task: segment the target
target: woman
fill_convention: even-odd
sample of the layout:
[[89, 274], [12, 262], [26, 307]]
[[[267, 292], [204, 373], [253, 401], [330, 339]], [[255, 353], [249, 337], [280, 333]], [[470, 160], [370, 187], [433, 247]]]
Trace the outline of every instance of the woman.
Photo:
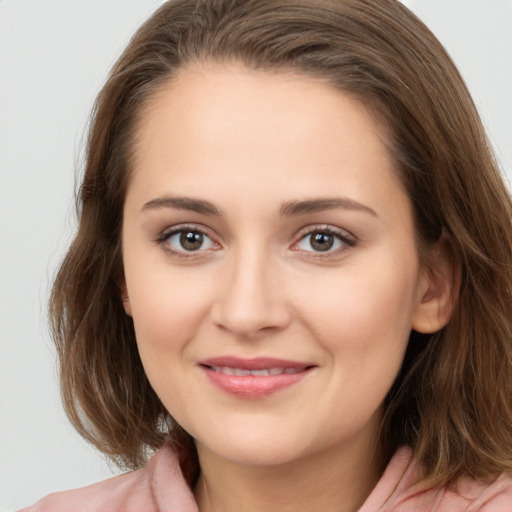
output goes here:
[[84, 437], [121, 464], [136, 471], [90, 487], [47, 497], [29, 510], [325, 510], [512, 510], [511, 357], [511, 204], [467, 89], [439, 42], [407, 9], [396, 1], [175, 0], [167, 3], [141, 28], [115, 66], [98, 99], [89, 138], [87, 166], [79, 197], [80, 227], [54, 285], [50, 311], [61, 364], [62, 393], [70, 420]]

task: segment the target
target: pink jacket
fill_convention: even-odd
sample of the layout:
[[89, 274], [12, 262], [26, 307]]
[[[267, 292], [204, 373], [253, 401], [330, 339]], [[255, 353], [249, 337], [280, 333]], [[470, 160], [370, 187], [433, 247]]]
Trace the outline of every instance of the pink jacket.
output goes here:
[[[19, 512], [197, 512], [197, 507], [192, 493], [183, 478], [176, 458], [170, 448], [163, 448], [150, 461], [146, 467], [80, 489], [52, 494], [44, 498], [32, 507], [26, 508]], [[402, 447], [394, 455], [380, 481], [358, 512], [512, 512], [512, 478], [503, 476], [488, 485], [470, 480], [462, 480], [453, 488], [436, 490], [428, 488], [417, 482], [418, 476], [415, 466], [410, 463], [411, 453], [410, 448]]]

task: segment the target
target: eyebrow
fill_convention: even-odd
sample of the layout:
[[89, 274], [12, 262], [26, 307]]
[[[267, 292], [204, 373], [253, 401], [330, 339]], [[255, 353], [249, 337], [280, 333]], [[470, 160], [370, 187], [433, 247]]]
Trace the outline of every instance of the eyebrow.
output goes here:
[[292, 201], [284, 203], [279, 210], [279, 215], [283, 217], [293, 217], [335, 209], [340, 209], [358, 211], [368, 213], [375, 217], [379, 216], [372, 208], [349, 198], [319, 198], [317, 199], [299, 201]]
[[187, 197], [174, 197], [166, 196], [151, 200], [142, 207], [141, 211], [151, 210], [165, 208], [172, 208], [181, 210], [192, 211], [201, 214], [208, 215], [221, 216], [223, 212], [214, 205], [208, 201], [204, 200]]
[[[296, 201], [290, 201], [281, 205], [278, 212], [280, 217], [293, 217], [335, 209], [340, 209], [366, 212], [377, 218], [378, 214], [372, 208], [349, 198], [319, 198], [315, 199]], [[180, 197], [164, 196], [149, 201], [143, 205], [141, 211], [169, 208], [190, 211], [205, 215], [223, 216], [223, 212], [212, 203], [205, 200], [188, 197]]]

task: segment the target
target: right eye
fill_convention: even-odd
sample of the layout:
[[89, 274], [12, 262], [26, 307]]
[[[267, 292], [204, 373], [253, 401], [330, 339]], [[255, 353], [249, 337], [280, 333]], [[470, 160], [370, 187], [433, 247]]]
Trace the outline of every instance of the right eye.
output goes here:
[[186, 255], [186, 253], [190, 253], [199, 252], [215, 248], [217, 246], [208, 235], [202, 231], [196, 228], [192, 229], [186, 228], [181, 228], [163, 234], [159, 241], [164, 245], [166, 249], [173, 253], [177, 253], [181, 255]]

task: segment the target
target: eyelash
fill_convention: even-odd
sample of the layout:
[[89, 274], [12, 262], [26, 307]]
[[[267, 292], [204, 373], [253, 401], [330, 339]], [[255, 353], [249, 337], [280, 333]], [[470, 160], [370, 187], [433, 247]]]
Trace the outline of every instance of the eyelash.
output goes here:
[[168, 242], [173, 235], [187, 233], [197, 233], [207, 238], [212, 241], [212, 243], [217, 245], [209, 235], [206, 230], [196, 225], [180, 225], [163, 231], [158, 237], [156, 243], [162, 246], [163, 250], [170, 254], [179, 258], [191, 258], [204, 251], [199, 250], [195, 251], [177, 250], [173, 249]]
[[[308, 258], [325, 259], [338, 256], [348, 249], [356, 246], [357, 240], [354, 236], [344, 230], [323, 225], [305, 228], [299, 235], [299, 240], [293, 244], [292, 248], [297, 246], [308, 238], [316, 234], [328, 235], [332, 237], [336, 240], [341, 243], [341, 247], [334, 250], [329, 249], [325, 251], [305, 251]], [[300, 249], [293, 249], [299, 251]]]
[[[357, 240], [354, 236], [343, 230], [334, 228], [330, 226], [320, 225], [322, 226], [311, 226], [302, 230], [299, 234], [299, 239], [292, 245], [291, 249], [295, 251], [301, 251], [301, 249], [295, 249], [300, 243], [316, 234], [330, 235], [343, 245], [335, 250], [329, 249], [325, 251], [304, 251], [309, 258], [324, 259], [335, 256], [357, 245]], [[189, 251], [183, 250], [175, 250], [169, 243], [170, 238], [178, 234], [189, 233], [197, 233], [210, 240], [212, 244], [219, 246], [208, 233], [206, 230], [197, 225], [180, 225], [163, 231], [156, 240], [157, 244], [161, 245], [164, 251], [179, 258], [192, 258], [206, 251], [204, 250]]]

